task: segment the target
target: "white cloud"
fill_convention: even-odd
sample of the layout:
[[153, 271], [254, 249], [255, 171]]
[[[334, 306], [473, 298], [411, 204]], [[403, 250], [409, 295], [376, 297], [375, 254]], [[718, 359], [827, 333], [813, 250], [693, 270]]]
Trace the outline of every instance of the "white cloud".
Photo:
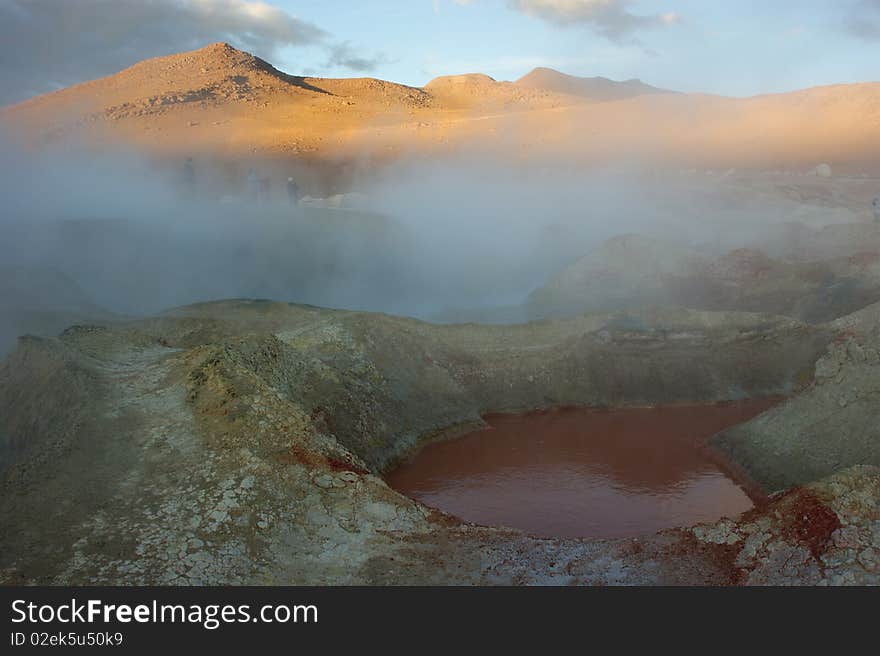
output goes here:
[[663, 27], [678, 23], [680, 19], [677, 13], [651, 14], [638, 14], [630, 11], [630, 0], [508, 0], [508, 4], [514, 9], [556, 25], [567, 26], [579, 24], [588, 26], [604, 37], [617, 42], [631, 36], [637, 31], [644, 29]]

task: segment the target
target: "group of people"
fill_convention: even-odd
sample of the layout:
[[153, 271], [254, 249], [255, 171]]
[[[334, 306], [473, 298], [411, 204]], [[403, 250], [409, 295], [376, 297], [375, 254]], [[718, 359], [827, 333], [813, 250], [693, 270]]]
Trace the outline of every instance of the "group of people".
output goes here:
[[[258, 177], [255, 168], [250, 168], [246, 178], [247, 198], [254, 203], [261, 203], [268, 202], [271, 197], [271, 177]], [[187, 196], [194, 197], [196, 184], [195, 166], [192, 156], [185, 161], [181, 175], [182, 188]], [[296, 206], [299, 202], [299, 188], [293, 177], [288, 177], [286, 186], [288, 201], [291, 206]]]
[[[247, 177], [247, 195], [250, 201], [255, 203], [268, 202], [270, 198], [271, 186], [271, 178], [267, 177], [260, 178], [254, 168], [250, 168]], [[182, 173], [182, 181], [184, 189], [187, 195], [194, 196], [196, 179], [193, 158], [191, 157], [185, 161]], [[299, 188], [293, 177], [288, 177], [286, 187], [289, 206], [297, 206], [299, 202]], [[872, 207], [875, 222], [880, 223], [880, 196], [873, 198]]]
[[[271, 183], [271, 178], [267, 177], [262, 178], [258, 177], [254, 168], [250, 168], [247, 178], [248, 197], [254, 202], [266, 202], [270, 199]], [[299, 201], [299, 188], [293, 177], [288, 177], [286, 186], [288, 201], [291, 206], [296, 206]]]

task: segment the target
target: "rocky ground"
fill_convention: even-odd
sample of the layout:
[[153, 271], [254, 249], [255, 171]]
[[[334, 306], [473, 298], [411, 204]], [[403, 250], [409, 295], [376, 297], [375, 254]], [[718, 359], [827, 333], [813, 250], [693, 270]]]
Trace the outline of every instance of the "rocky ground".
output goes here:
[[[395, 317], [253, 301], [229, 301], [188, 307], [141, 321], [69, 328], [56, 339], [24, 338], [0, 367], [0, 403], [3, 475], [0, 503], [0, 579], [5, 583], [221, 584], [688, 583], [880, 583], [880, 448], [867, 428], [878, 412], [871, 390], [860, 383], [876, 353], [870, 310], [833, 324], [813, 325], [765, 315], [668, 310], [595, 315], [514, 326], [438, 326]], [[708, 401], [774, 394], [793, 396], [771, 413], [808, 414], [814, 421], [793, 424], [787, 436], [750, 431], [741, 464], [763, 481], [750, 456], [763, 452], [786, 488], [765, 505], [736, 519], [634, 539], [604, 541], [537, 539], [511, 531], [468, 525], [397, 494], [384, 483], [380, 474], [419, 443], [480, 422], [481, 412], [572, 404], [613, 405]], [[828, 415], [838, 416], [842, 396], [864, 422], [837, 433]], [[759, 427], [773, 422], [765, 415], [754, 420]], [[814, 428], [825, 421], [826, 442]], [[860, 401], [848, 397], [857, 387]]]
[[[525, 313], [532, 318], [576, 316], [588, 311], [635, 308], [651, 304], [705, 309], [776, 313], [814, 323], [826, 322], [851, 313], [880, 300], [880, 224], [853, 223], [833, 226], [814, 233], [803, 226], [797, 232], [803, 247], [782, 257], [772, 257], [760, 248], [737, 248], [717, 257], [682, 246], [634, 234], [615, 237], [573, 263], [530, 295], [525, 305]], [[833, 236], [842, 233], [847, 236], [847, 255], [837, 253]], [[832, 257], [823, 256], [822, 250], [831, 251]]]
[[0, 359], [15, 347], [17, 337], [24, 334], [55, 335], [70, 325], [92, 321], [114, 321], [121, 317], [96, 304], [71, 278], [60, 271], [32, 266], [0, 266]]

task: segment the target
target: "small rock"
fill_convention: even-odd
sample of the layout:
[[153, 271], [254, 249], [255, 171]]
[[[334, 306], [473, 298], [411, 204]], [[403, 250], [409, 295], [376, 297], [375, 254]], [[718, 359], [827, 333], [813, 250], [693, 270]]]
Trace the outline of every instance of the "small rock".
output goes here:
[[858, 558], [860, 564], [867, 570], [873, 572], [880, 569], [880, 555], [877, 550], [869, 547], [859, 553]]
[[703, 526], [697, 526], [692, 529], [693, 534], [701, 541], [717, 544], [726, 544], [731, 545], [739, 542], [742, 538], [735, 530], [735, 524], [728, 520], [722, 520], [715, 525]]
[[864, 351], [860, 345], [856, 342], [852, 340], [847, 343], [847, 351], [850, 358], [856, 362], [860, 363], [866, 361], [866, 356]]
[[317, 486], [326, 489], [333, 487], [334, 482], [333, 477], [328, 474], [323, 474], [315, 477], [314, 481]]

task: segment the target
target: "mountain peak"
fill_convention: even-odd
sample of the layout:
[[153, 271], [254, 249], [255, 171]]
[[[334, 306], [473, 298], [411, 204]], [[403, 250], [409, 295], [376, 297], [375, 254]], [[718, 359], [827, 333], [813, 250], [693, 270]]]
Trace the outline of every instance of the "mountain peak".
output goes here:
[[622, 82], [603, 77], [581, 77], [569, 75], [551, 68], [543, 67], [537, 67], [515, 82], [518, 86], [583, 97], [596, 101], [618, 100], [646, 94], [665, 93], [671, 92], [645, 84], [641, 80], [633, 78]]
[[252, 71], [258, 70], [279, 76], [285, 76], [267, 62], [248, 52], [240, 50], [225, 42], [215, 42], [195, 50], [149, 59], [143, 61], [125, 70], [134, 70], [150, 68], [167, 71], [179, 71], [183, 69], [190, 68], [199, 73], [215, 70], [225, 70], [236, 68]]
[[466, 74], [450, 75], [440, 76], [433, 79], [425, 85], [425, 88], [443, 86], [477, 86], [492, 85], [496, 84], [496, 80], [488, 75], [480, 73], [468, 73]]
[[233, 47], [227, 42], [215, 42], [207, 45], [200, 49], [198, 49], [194, 52], [221, 52], [225, 53], [236, 52], [243, 52]]

